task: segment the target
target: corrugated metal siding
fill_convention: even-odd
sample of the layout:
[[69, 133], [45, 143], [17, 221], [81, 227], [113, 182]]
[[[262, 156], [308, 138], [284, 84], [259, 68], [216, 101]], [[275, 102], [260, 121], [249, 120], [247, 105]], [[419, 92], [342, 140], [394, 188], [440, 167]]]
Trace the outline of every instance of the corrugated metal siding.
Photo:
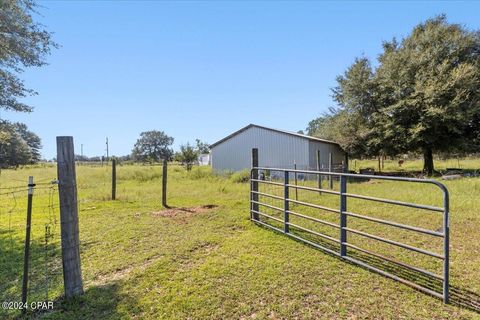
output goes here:
[[329, 153], [332, 153], [332, 157], [333, 163], [338, 165], [342, 163], [345, 159], [345, 153], [338, 145], [313, 141], [309, 141], [309, 163], [311, 169], [316, 169], [317, 164], [316, 155], [317, 150], [320, 150], [320, 156], [321, 164], [324, 168], [328, 168], [329, 162]]
[[213, 169], [217, 171], [237, 171], [249, 168], [251, 167], [251, 148], [258, 148], [259, 152], [259, 165], [262, 166], [286, 168], [293, 168], [295, 160], [299, 169], [308, 167], [310, 162], [309, 157], [309, 140], [283, 133], [278, 133], [258, 127], [252, 127], [213, 147], [211, 151]]

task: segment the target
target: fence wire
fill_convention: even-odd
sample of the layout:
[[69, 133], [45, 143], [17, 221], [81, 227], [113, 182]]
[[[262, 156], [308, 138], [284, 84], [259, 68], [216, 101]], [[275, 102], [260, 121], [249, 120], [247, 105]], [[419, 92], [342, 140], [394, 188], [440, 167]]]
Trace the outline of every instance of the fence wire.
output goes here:
[[[28, 259], [29, 264], [27, 301], [47, 301], [59, 295], [63, 289], [62, 274], [60, 224], [58, 196], [58, 189], [54, 181], [43, 180], [36, 183], [33, 194], [31, 224], [30, 253]], [[27, 212], [27, 201], [28, 193], [27, 184], [0, 188], [0, 301], [20, 302], [22, 298], [22, 283], [23, 279]], [[0, 314], [15, 314], [21, 311], [0, 309]]]

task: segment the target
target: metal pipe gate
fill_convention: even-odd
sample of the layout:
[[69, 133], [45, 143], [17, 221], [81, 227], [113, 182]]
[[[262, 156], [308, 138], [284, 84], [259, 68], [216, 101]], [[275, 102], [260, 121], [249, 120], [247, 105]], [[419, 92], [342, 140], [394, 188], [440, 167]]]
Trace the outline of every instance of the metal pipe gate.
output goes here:
[[[447, 188], [436, 180], [398, 177], [355, 174], [317, 171], [259, 167], [254, 153], [254, 165], [251, 170], [250, 183], [250, 208], [251, 220], [256, 223], [275, 230], [284, 234], [378, 273], [413, 287], [419, 290], [443, 299], [444, 303], [449, 303], [449, 194]], [[347, 178], [358, 178], [429, 184], [437, 186], [443, 192], [443, 207], [432, 206], [349, 193], [347, 189]], [[441, 232], [372, 217], [347, 211], [347, 198], [353, 198], [437, 212], [443, 213], [443, 228]], [[443, 255], [351, 228], [347, 227], [347, 216], [365, 220], [430, 236], [443, 238]], [[348, 232], [354, 234], [429, 256], [443, 261], [443, 275], [438, 275], [434, 273], [381, 255], [359, 247], [348, 242], [347, 237]], [[347, 248], [351, 248], [359, 251], [427, 275], [443, 281], [443, 293], [437, 292], [396, 275], [380, 269], [348, 255]], [[301, 174], [327, 176], [339, 179], [339, 191], [292, 184], [289, 181], [290, 174]], [[300, 189], [339, 196], [339, 208], [333, 208], [298, 200], [291, 199], [289, 195], [290, 188], [296, 190]], [[339, 223], [336, 224], [290, 210], [290, 203], [335, 213], [339, 215]], [[338, 238], [314, 231], [290, 222], [291, 215], [338, 229]], [[340, 249], [336, 251], [291, 233], [290, 228], [300, 230], [339, 244]], [[283, 188], [283, 195], [281, 196], [259, 191], [259, 184], [266, 184]], [[283, 182], [259, 179], [259, 171], [280, 173], [283, 177]], [[283, 208], [259, 201], [259, 196], [275, 199], [283, 202]], [[283, 213], [283, 219], [266, 214], [259, 208], [266, 208]], [[278, 228], [260, 220], [260, 216], [283, 224], [283, 228]]]

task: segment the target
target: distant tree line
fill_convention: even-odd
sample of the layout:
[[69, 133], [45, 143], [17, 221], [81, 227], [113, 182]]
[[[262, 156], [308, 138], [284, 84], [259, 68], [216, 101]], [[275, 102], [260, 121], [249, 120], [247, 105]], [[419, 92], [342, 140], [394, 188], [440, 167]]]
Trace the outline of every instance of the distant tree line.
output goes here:
[[127, 161], [131, 161], [132, 159], [131, 155], [119, 156], [112, 157], [109, 159], [108, 159], [104, 156], [95, 156], [89, 157], [84, 155], [80, 155], [76, 154], [75, 157], [75, 161], [84, 162], [101, 162], [105, 161], [110, 160], [113, 158], [114, 158], [119, 161], [125, 162]]
[[122, 156], [115, 156], [108, 159], [104, 156], [96, 156], [90, 157], [82, 155], [75, 155], [75, 160], [81, 162], [104, 162], [113, 158], [121, 163], [130, 162], [153, 163], [160, 163], [165, 159], [168, 161], [176, 161], [182, 163], [189, 171], [198, 161], [200, 154], [207, 154], [211, 151], [209, 145], [197, 138], [194, 145], [187, 143], [180, 146], [180, 150], [175, 153], [171, 147], [175, 138], [168, 136], [164, 131], [151, 130], [142, 132], [136, 142], [132, 150], [131, 154]]
[[409, 35], [400, 41], [394, 40], [383, 42], [383, 49], [374, 68], [367, 57], [357, 58], [344, 74], [337, 77], [337, 85], [333, 90], [333, 98], [338, 106], [310, 122], [306, 130], [308, 134], [336, 141], [352, 156], [364, 157], [385, 155], [392, 156], [410, 152], [422, 153], [424, 160], [424, 171], [429, 175], [434, 174], [433, 154], [480, 152], [480, 31], [470, 31], [460, 25], [448, 23], [445, 16], [439, 16], [417, 25]]

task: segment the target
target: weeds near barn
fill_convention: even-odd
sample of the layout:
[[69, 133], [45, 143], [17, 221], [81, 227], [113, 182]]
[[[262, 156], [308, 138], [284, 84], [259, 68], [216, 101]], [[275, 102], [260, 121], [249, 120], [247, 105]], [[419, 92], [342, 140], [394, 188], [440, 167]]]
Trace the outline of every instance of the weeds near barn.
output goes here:
[[[440, 300], [336, 258], [279, 234], [253, 224], [249, 219], [249, 184], [228, 176], [213, 175], [208, 167], [194, 168], [190, 173], [180, 167], [170, 166], [168, 202], [174, 207], [188, 209], [185, 213], [161, 214], [161, 166], [117, 166], [117, 201], [110, 201], [110, 167], [77, 166], [82, 269], [86, 295], [66, 303], [59, 297], [62, 291], [61, 282], [56, 286], [54, 311], [36, 315], [40, 319], [112, 319], [127, 318], [150, 319], [220, 319], [310, 318], [343, 319], [463, 319], [480, 318], [480, 246], [478, 204], [480, 177], [445, 182], [451, 195], [451, 284], [478, 303], [477, 311], [454, 305], [444, 305]], [[366, 182], [354, 186], [358, 192], [371, 192], [380, 197], [405, 199], [429, 204], [438, 200], [435, 194], [427, 190], [393, 187], [389, 184]], [[56, 170], [53, 166], [1, 171], [0, 186], [16, 185], [32, 174], [36, 180], [55, 178]], [[391, 217], [395, 214], [370, 203], [358, 208]], [[0, 264], [1, 277], [15, 276], [17, 271]], [[48, 201], [40, 196], [34, 198], [34, 225], [36, 207]], [[7, 224], [3, 210], [0, 214], [0, 228], [3, 232]], [[17, 214], [12, 222], [22, 227], [24, 216]], [[0, 231], [0, 244], [9, 241], [8, 234]], [[15, 238], [22, 239], [25, 230], [19, 228]], [[36, 235], [32, 241], [42, 241], [42, 235]], [[11, 205], [2, 201], [2, 209]], [[336, 205], [334, 198], [326, 201]], [[9, 290], [21, 290], [19, 286]]]

